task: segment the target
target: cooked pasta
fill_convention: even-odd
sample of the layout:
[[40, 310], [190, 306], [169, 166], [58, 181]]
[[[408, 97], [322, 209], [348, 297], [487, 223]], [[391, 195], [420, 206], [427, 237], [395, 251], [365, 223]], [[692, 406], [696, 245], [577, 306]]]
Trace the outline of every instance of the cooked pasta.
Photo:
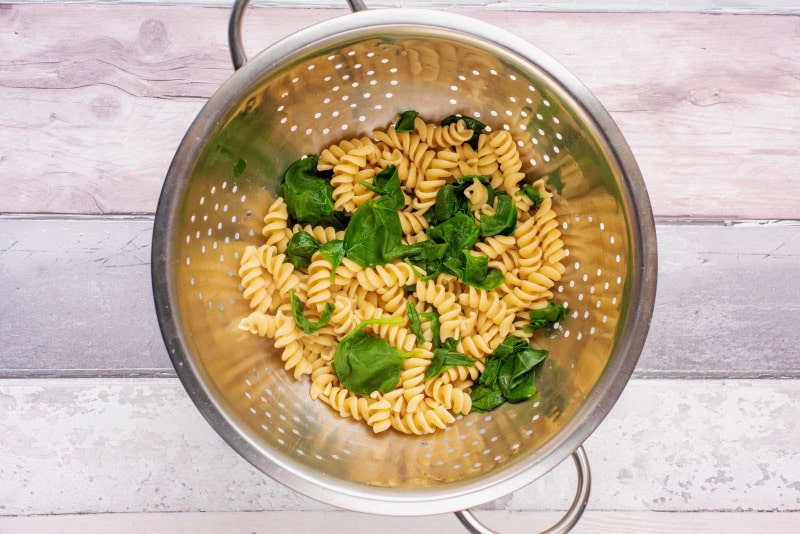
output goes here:
[[[423, 245], [436, 221], [429, 216], [441, 189], [448, 184], [463, 184], [464, 211], [480, 227], [502, 211], [497, 197], [507, 193], [513, 200], [513, 225], [503, 232], [481, 236], [465, 254], [467, 260], [482, 261], [503, 276], [491, 289], [479, 289], [450, 272], [429, 273], [405, 259], [391, 259], [366, 268], [347, 255], [333, 263], [323, 247], [345, 241], [346, 231], [333, 226], [298, 224], [289, 215], [286, 199], [277, 196], [264, 215], [261, 246], [246, 245], [240, 259], [241, 292], [252, 311], [237, 324], [240, 331], [271, 339], [285, 369], [298, 379], [308, 375], [309, 397], [330, 406], [338, 415], [369, 425], [375, 433], [391, 430], [418, 436], [444, 429], [473, 408], [471, 393], [485, 367], [486, 358], [510, 335], [530, 340], [533, 334], [526, 328], [528, 310], [542, 308], [553, 296], [554, 286], [567, 269], [562, 261], [567, 255], [553, 201], [544, 179], [527, 180], [514, 137], [507, 131], [474, 132], [461, 117], [443, 127], [416, 116], [412, 128], [399, 131], [394, 125], [372, 132], [372, 136], [346, 139], [322, 149], [316, 161], [317, 171], [329, 173], [333, 207], [349, 217], [378, 197], [380, 172], [393, 166], [402, 192], [398, 214], [402, 246]], [[381, 339], [404, 355], [395, 388], [364, 394], [349, 390], [337, 376], [334, 356], [340, 344], [360, 326], [363, 335]], [[469, 358], [470, 366], [461, 360], [428, 375], [441, 345]], [[294, 235], [316, 243], [304, 263], [289, 262]], [[534, 195], [525, 194], [524, 182], [535, 190]], [[296, 316], [296, 305], [303, 309], [304, 321]], [[313, 332], [305, 329], [306, 322], [317, 324]], [[412, 325], [411, 311], [418, 321]]]

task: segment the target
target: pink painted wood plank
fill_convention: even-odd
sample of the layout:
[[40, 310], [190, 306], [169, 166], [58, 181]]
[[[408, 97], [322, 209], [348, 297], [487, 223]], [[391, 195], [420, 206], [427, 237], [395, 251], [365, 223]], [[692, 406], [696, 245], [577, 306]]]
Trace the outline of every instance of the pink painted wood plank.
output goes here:
[[[555, 13], [479, 11], [468, 14], [510, 30], [546, 50], [576, 74], [608, 108], [631, 145], [644, 173], [656, 215], [666, 217], [783, 219], [800, 217], [800, 25], [796, 16], [617, 13]], [[0, 213], [153, 213], [168, 164], [188, 125], [213, 91], [231, 74], [226, 39], [227, 9], [194, 6], [54, 4], [50, 5], [20, 4], [0, 8], [0, 101]], [[252, 8], [245, 21], [247, 47], [253, 52], [296, 30], [344, 12], [339, 10]]]

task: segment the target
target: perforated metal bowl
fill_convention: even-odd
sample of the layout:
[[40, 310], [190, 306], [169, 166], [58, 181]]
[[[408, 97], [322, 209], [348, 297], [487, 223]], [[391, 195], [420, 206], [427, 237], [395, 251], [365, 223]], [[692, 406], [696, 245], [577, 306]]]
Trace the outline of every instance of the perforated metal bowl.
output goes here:
[[[535, 480], [574, 453], [585, 476], [587, 467], [579, 447], [608, 413], [630, 377], [643, 346], [652, 313], [656, 284], [656, 241], [652, 215], [644, 183], [627, 144], [606, 111], [577, 79], [537, 48], [503, 30], [461, 15], [414, 9], [360, 11], [313, 26], [271, 46], [238, 69], [206, 104], [182, 141], [169, 170], [158, 205], [153, 238], [152, 277], [157, 314], [169, 354], [188, 393], [217, 432], [252, 465], [291, 488], [332, 505], [365, 512], [400, 515], [421, 515], [463, 510], [508, 494]], [[282, 172], [292, 160], [345, 138], [366, 135], [391, 123], [396, 114], [408, 108], [434, 120], [455, 113], [478, 117], [494, 128], [509, 129], [517, 139], [530, 179], [551, 175], [551, 185], [564, 184], [555, 204], [568, 254], [566, 272], [555, 288], [558, 300], [567, 302], [571, 311], [560, 334], [549, 340], [550, 355], [537, 377], [538, 399], [504, 407], [491, 413], [465, 415], [440, 433], [415, 438], [392, 432], [375, 435], [365, 425], [338, 417], [326, 406], [309, 398], [308, 389], [283, 371], [281, 359], [265, 339], [237, 330], [237, 322], [249, 312], [237, 274], [241, 252], [247, 244], [260, 244], [262, 219], [275, 195]], [[246, 2], [239, 2], [231, 20], [234, 60], [244, 62], [238, 26]], [[579, 516], [589, 487], [585, 479], [572, 520]], [[248, 161], [245, 173], [236, 178], [232, 169], [239, 158]], [[467, 513], [460, 518], [474, 531], [482, 531]]]

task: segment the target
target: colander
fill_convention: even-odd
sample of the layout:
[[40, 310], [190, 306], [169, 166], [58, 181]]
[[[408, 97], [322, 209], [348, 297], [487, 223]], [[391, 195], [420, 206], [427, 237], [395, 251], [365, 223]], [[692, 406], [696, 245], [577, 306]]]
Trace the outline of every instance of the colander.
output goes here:
[[[552, 531], [568, 531], [585, 507], [590, 485], [588, 464], [581, 445], [606, 416], [626, 385], [643, 347], [654, 305], [657, 251], [653, 217], [642, 176], [621, 133], [599, 102], [573, 75], [533, 45], [501, 29], [463, 15], [422, 9], [367, 9], [359, 2], [350, 2], [353, 12], [302, 30], [246, 61], [241, 41], [241, 20], [248, 0], [236, 0], [228, 27], [235, 72], [206, 103], [182, 140], [166, 177], [155, 217], [152, 252], [152, 278], [157, 315], [168, 352], [186, 391], [213, 428], [242, 456], [273, 479], [312, 498], [350, 510], [387, 515], [425, 515], [455, 511], [468, 531], [489, 532], [467, 509], [496, 499], [529, 484], [572, 455], [580, 474], [573, 506]], [[419, 437], [390, 431], [375, 435], [364, 423], [342, 419], [324, 404], [309, 399], [308, 388], [289, 375], [269, 340], [238, 330], [237, 323], [251, 311], [241, 291], [238, 267], [245, 245], [261, 245], [263, 218], [276, 193], [281, 175], [290, 162], [343, 139], [366, 135], [393, 122], [398, 113], [412, 108], [432, 121], [455, 113], [475, 117], [495, 129], [507, 129], [516, 138], [530, 181], [547, 175], [549, 186], [557, 191], [555, 207], [567, 253], [565, 274], [553, 289], [559, 302], [567, 302], [570, 312], [557, 333], [545, 341], [551, 354], [537, 373], [538, 396], [532, 401], [459, 417], [445, 430]], [[233, 171], [239, 159], [248, 162], [243, 173]]]

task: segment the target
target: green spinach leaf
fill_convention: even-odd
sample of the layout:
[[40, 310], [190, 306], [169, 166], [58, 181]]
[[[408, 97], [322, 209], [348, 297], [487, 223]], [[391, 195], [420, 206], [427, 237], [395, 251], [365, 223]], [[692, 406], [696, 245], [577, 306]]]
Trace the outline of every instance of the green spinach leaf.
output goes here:
[[[434, 206], [425, 213], [426, 219], [430, 225], [437, 225], [449, 219], [459, 213], [471, 215], [471, 200], [465, 196], [466, 189], [472, 185], [476, 180], [487, 186], [490, 184], [488, 178], [478, 175], [470, 175], [462, 177], [451, 183], [444, 185], [438, 190]], [[493, 202], [494, 195], [495, 191], [487, 187], [489, 193], [489, 201]]]
[[361, 205], [354, 213], [345, 231], [343, 243], [346, 256], [363, 267], [369, 268], [388, 263], [395, 259], [403, 257], [412, 252], [401, 245], [402, 229], [397, 211], [390, 197], [380, 197], [370, 200]]
[[[442, 223], [428, 229], [427, 235], [432, 244], [427, 247], [432, 247], [437, 244], [446, 246], [442, 255], [442, 249], [422, 249], [431, 255], [423, 259], [429, 260], [426, 266], [419, 264], [419, 256], [411, 256], [410, 260], [423, 268], [429, 273], [433, 272], [428, 268], [433, 267], [436, 274], [441, 271], [455, 275], [465, 283], [480, 289], [493, 289], [504, 283], [504, 274], [495, 268], [488, 268], [488, 258], [484, 255], [473, 256], [469, 251], [477, 241], [480, 234], [480, 229], [475, 223], [472, 217], [463, 213], [458, 213]], [[432, 258], [434, 250], [438, 256]]]
[[385, 198], [388, 198], [387, 203], [399, 210], [405, 206], [405, 197], [401, 188], [397, 168], [393, 165], [389, 165], [374, 176], [372, 185], [365, 181], [359, 182], [364, 186]]
[[410, 263], [414, 266], [425, 271], [426, 275], [420, 278], [423, 281], [432, 279], [442, 272], [443, 266], [443, 262], [449, 246], [445, 243], [436, 243], [428, 239], [415, 244], [408, 247], [409, 253], [407, 257]]
[[542, 363], [549, 353], [545, 350], [532, 348], [527, 340], [513, 336], [509, 336], [486, 358], [485, 367], [471, 396], [473, 402], [472, 411], [477, 412], [489, 411], [506, 402], [515, 403], [531, 398], [536, 394], [535, 382], [535, 367]]
[[310, 233], [303, 231], [299, 231], [292, 235], [287, 245], [286, 258], [293, 265], [297, 268], [305, 268], [309, 266], [313, 255], [321, 246]]
[[400, 316], [362, 321], [359, 325], [342, 339], [338, 345], [332, 363], [334, 372], [341, 383], [352, 392], [364, 395], [369, 395], [376, 391], [385, 393], [394, 389], [399, 382], [403, 364], [404, 356], [397, 348], [392, 346], [383, 338], [371, 336], [363, 331], [364, 326], [371, 324], [400, 324], [404, 321]]
[[563, 181], [561, 168], [559, 167], [552, 172], [548, 175], [547, 180], [548, 185], [552, 186], [556, 190], [557, 194], [561, 195], [564, 188], [566, 184]]
[[412, 332], [415, 336], [417, 343], [421, 344], [425, 341], [422, 327], [419, 315], [413, 303], [409, 301], [407, 304], [407, 315], [409, 318], [409, 326]]
[[343, 243], [346, 256], [363, 267], [373, 267], [386, 264], [395, 259], [405, 258], [419, 252], [422, 247], [409, 246], [402, 243], [403, 234], [398, 211], [406, 202], [399, 184], [397, 169], [393, 166], [389, 166], [377, 176], [374, 184], [368, 187], [382, 195], [366, 202], [357, 208], [346, 228]]
[[531, 207], [531, 211], [536, 211], [542, 203], [543, 199], [539, 190], [529, 184], [525, 184], [521, 187], [521, 191], [531, 199], [533, 203]]
[[436, 311], [426, 312], [420, 315], [431, 322], [432, 341], [434, 348], [440, 347], [440, 329], [441, 325], [439, 315]]
[[523, 326], [523, 330], [528, 333], [533, 333], [540, 330], [561, 322], [566, 318], [568, 312], [568, 308], [555, 302], [549, 301], [545, 308], [529, 310], [530, 323]]
[[473, 367], [476, 361], [465, 354], [450, 349], [442, 348], [435, 348], [433, 351], [433, 357], [429, 366], [424, 375], [424, 379], [429, 379], [437, 376], [448, 369], [459, 366]]
[[334, 283], [336, 270], [345, 256], [344, 244], [342, 240], [331, 240], [320, 247], [319, 249], [321, 257], [331, 263], [331, 282]]
[[233, 170], [233, 178], [239, 178], [243, 174], [246, 168], [247, 164], [246, 160], [240, 158], [234, 163]]
[[487, 126], [477, 119], [476, 119], [459, 115], [451, 115], [442, 120], [441, 124], [444, 126], [448, 126], [450, 124], [458, 122], [458, 120], [464, 120], [466, 127], [473, 130], [473, 135], [467, 142], [472, 148], [477, 150], [479, 138]]
[[307, 334], [312, 334], [327, 324], [330, 320], [332, 314], [335, 309], [335, 305], [331, 302], [326, 303], [325, 308], [318, 322], [311, 321], [305, 317], [303, 302], [297, 297], [293, 291], [290, 291], [291, 307], [294, 320], [297, 325]]
[[471, 412], [482, 413], [492, 411], [506, 402], [505, 397], [498, 389], [479, 384], [473, 388], [471, 395], [472, 403]]
[[497, 235], [511, 235], [516, 227], [517, 223], [517, 213], [516, 204], [513, 198], [504, 192], [496, 192], [496, 207], [494, 215], [482, 215], [480, 218], [480, 233], [482, 237], [487, 237]]
[[467, 250], [462, 251], [464, 259], [464, 266], [463, 271], [456, 273], [463, 282], [478, 289], [489, 290], [494, 289], [502, 285], [505, 280], [504, 274], [497, 269], [488, 267], [488, 257], [484, 255], [473, 255]]
[[407, 110], [401, 114], [395, 125], [395, 130], [398, 132], [410, 132], [414, 131], [415, 127], [415, 120], [419, 114], [417, 111], [411, 110]]
[[297, 160], [290, 165], [285, 172], [278, 193], [285, 200], [289, 216], [295, 221], [303, 225], [322, 226], [331, 226], [339, 230], [344, 229], [347, 223], [347, 218], [344, 213], [335, 210], [332, 195], [333, 188], [328, 178], [317, 170], [318, 157], [312, 155]]
[[436, 243], [446, 243], [448, 247], [448, 257], [456, 254], [460, 255], [462, 250], [469, 249], [477, 242], [480, 233], [480, 229], [475, 223], [471, 216], [463, 213], [456, 213], [456, 214], [438, 225], [429, 228], [427, 232], [428, 239]]

